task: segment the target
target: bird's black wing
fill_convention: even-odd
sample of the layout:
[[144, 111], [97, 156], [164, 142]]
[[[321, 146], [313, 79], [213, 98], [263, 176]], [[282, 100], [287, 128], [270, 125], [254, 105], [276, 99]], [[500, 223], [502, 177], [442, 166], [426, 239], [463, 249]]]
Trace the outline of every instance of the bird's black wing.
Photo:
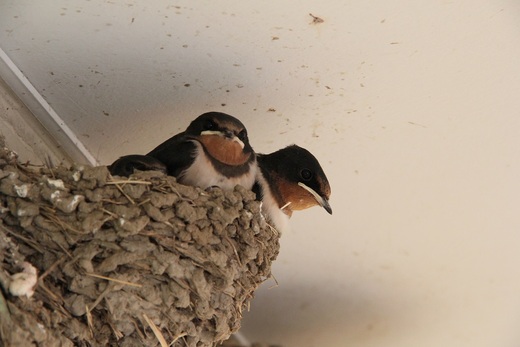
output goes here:
[[126, 155], [118, 159], [108, 167], [109, 170], [112, 175], [123, 176], [127, 177], [134, 173], [134, 170], [148, 171], [153, 170], [162, 172], [167, 173], [167, 166], [159, 160], [153, 157], [146, 155]]
[[177, 177], [187, 168], [193, 163], [195, 154], [196, 146], [188, 136], [184, 133], [180, 133], [167, 140], [148, 153], [147, 156], [155, 158], [166, 166], [168, 174], [169, 175]]

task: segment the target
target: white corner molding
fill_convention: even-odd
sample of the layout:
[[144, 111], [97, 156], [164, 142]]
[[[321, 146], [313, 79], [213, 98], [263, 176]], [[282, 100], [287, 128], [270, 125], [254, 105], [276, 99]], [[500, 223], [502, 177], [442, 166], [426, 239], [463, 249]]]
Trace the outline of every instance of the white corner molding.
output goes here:
[[233, 335], [241, 346], [251, 346], [251, 344], [247, 338], [239, 331], [239, 332], [234, 333]]
[[14, 92], [55, 140], [56, 142], [60, 144], [63, 151], [75, 162], [93, 165], [100, 165], [94, 157], [71, 129], [67, 125], [36, 89], [22, 72], [0, 47], [0, 75]]

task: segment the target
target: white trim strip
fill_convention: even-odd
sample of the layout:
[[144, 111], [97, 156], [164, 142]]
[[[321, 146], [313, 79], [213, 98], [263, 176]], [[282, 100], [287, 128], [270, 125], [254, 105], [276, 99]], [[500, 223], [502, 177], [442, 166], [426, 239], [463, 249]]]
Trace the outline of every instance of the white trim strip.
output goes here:
[[245, 346], [250, 346], [251, 344], [248, 339], [244, 336], [242, 332], [238, 331], [239, 332], [234, 333], [234, 336], [240, 345]]
[[5, 52], [0, 47], [0, 75], [31, 112], [34, 116], [45, 128], [49, 133], [61, 146], [61, 150], [67, 154], [74, 161], [85, 164], [98, 165], [99, 163], [75, 134], [47, 102]]

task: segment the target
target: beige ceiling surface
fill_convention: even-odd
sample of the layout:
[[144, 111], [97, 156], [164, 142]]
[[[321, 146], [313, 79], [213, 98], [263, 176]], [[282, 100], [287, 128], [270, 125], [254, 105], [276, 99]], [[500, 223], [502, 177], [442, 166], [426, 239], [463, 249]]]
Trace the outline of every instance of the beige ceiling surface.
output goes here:
[[[58, 1], [0, 0], [0, 47], [7, 57], [2, 64], [18, 71], [28, 82], [49, 106], [32, 110], [38, 118], [64, 126], [60, 139], [68, 137], [95, 161], [105, 164], [126, 153], [145, 153], [170, 136], [184, 129], [192, 118], [211, 109], [226, 112], [239, 117], [247, 125], [254, 149], [266, 153], [294, 142], [317, 155], [331, 181], [333, 216], [317, 208], [296, 214], [292, 220], [293, 230], [282, 237], [282, 250], [274, 268], [277, 284], [272, 279], [261, 287], [245, 319], [242, 334], [251, 341], [265, 341], [289, 347], [398, 346], [517, 346], [520, 342], [520, 217], [520, 153], [520, 5], [513, 1], [355, 1], [207, 1]], [[21, 99], [32, 97], [25, 87], [20, 89]]]

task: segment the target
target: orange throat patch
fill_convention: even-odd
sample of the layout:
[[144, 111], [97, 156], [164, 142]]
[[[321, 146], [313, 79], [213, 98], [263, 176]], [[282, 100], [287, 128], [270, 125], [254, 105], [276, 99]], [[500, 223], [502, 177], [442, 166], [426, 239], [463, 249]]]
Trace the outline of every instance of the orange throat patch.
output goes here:
[[203, 135], [199, 137], [199, 139], [205, 149], [212, 157], [226, 165], [237, 166], [245, 164], [249, 159], [251, 155], [250, 153], [245, 153], [239, 143], [228, 138], [218, 135]]
[[281, 180], [280, 185], [281, 197], [284, 203], [289, 203], [283, 210], [286, 214], [290, 216], [293, 211], [303, 210], [320, 204], [316, 200], [313, 195], [304, 189], [297, 185], [289, 182], [285, 180]]

